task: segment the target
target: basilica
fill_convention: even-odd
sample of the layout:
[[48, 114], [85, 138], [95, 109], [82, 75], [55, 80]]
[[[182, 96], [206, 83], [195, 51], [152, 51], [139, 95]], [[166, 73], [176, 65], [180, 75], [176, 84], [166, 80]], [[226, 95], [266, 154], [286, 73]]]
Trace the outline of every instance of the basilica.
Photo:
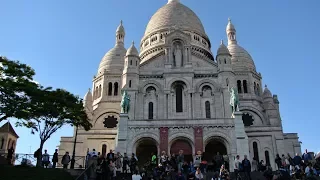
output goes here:
[[[94, 77], [92, 90], [88, 91], [84, 98], [84, 106], [93, 126], [89, 132], [81, 129], [73, 131], [77, 135], [76, 156], [85, 156], [88, 150], [95, 149], [103, 154], [113, 150], [128, 154], [135, 153], [141, 162], [146, 161], [152, 152], [160, 155], [164, 150], [168, 155], [176, 154], [182, 149], [186, 160], [190, 160], [200, 150], [207, 161], [211, 161], [213, 156], [219, 152], [230, 164], [237, 154], [246, 155], [251, 159], [263, 160], [275, 168], [274, 161], [276, 154], [289, 154], [302, 153], [297, 133], [284, 133], [279, 110], [279, 99], [267, 87], [262, 85], [262, 76], [257, 70], [253, 59], [246, 49], [239, 45], [236, 28], [229, 18], [227, 23], [226, 32], [227, 42], [211, 42], [204, 29], [202, 22], [192, 10], [184, 5], [178, 0], [170, 0], [151, 17], [139, 45], [133, 44], [126, 50], [125, 46], [125, 24], [121, 22], [116, 30], [114, 47], [105, 54], [100, 63], [97, 73]], [[74, 137], [61, 137], [59, 149], [60, 154], [73, 151]], [[238, 111], [233, 118], [230, 103], [230, 88], [237, 89], [240, 105]], [[130, 108], [128, 113], [121, 113], [120, 103], [125, 90], [130, 98]], [[221, 43], [217, 51], [212, 51], [210, 43]]]

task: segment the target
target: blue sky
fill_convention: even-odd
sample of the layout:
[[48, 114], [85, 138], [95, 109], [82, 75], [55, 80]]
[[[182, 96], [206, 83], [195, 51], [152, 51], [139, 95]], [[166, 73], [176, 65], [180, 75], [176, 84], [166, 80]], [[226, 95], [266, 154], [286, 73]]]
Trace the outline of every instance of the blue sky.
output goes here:
[[[104, 54], [114, 45], [116, 28], [122, 19], [126, 30], [126, 47], [130, 46], [132, 40], [139, 43], [150, 17], [168, 0], [97, 0], [93, 1], [85, 0], [32, 0], [28, 1], [10, 0], [0, 0], [1, 12], [0, 20], [1, 24], [0, 33], [0, 55], [6, 56], [10, 59], [19, 60], [32, 66], [37, 71], [36, 80], [44, 85], [59, 88], [64, 88], [82, 97], [92, 85], [92, 79], [97, 71], [99, 63]], [[320, 5], [320, 0], [270, 0], [266, 1], [246, 0], [181, 0], [184, 4], [191, 8], [200, 18], [211, 41], [214, 56], [221, 39], [226, 40], [225, 29], [228, 17], [231, 18], [237, 30], [238, 43], [246, 49], [253, 57], [258, 71], [262, 73], [263, 83], [268, 85], [271, 92], [279, 96], [284, 132], [298, 132], [301, 140], [303, 149], [307, 148], [313, 151], [320, 151], [315, 134], [317, 133], [319, 121], [318, 111], [320, 98], [316, 94], [320, 86], [318, 76], [320, 62], [316, 58], [316, 54], [320, 49], [319, 23], [320, 13], [319, 9]], [[15, 128], [20, 137], [18, 143], [17, 152], [24, 153], [34, 152], [39, 145], [39, 135], [31, 135], [30, 130], [22, 128]], [[59, 142], [61, 136], [71, 136], [73, 132], [72, 127], [64, 127], [49, 139], [44, 147], [52, 154]]]

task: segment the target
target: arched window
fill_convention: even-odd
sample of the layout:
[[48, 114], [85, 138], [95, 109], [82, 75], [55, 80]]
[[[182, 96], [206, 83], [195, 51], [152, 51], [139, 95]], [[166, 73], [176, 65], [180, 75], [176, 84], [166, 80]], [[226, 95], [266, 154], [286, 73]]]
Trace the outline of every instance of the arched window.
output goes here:
[[1, 148], [0, 149], [3, 149], [4, 147], [3, 148], [4, 144], [4, 138], [2, 138], [1, 141]]
[[205, 104], [205, 108], [206, 118], [211, 118], [210, 106], [210, 102], [208, 101], [206, 101]]
[[177, 84], [175, 89], [176, 93], [176, 112], [183, 112], [183, 86], [181, 84]]
[[108, 145], [104, 144], [102, 146], [102, 151], [101, 151], [103, 156], [106, 155], [107, 150], [107, 146]]
[[257, 94], [259, 97], [260, 93], [260, 87], [258, 83], [257, 84]]
[[270, 159], [269, 152], [267, 151], [265, 151], [265, 155], [266, 165], [269, 165], [270, 167]]
[[242, 93], [242, 87], [240, 79], [239, 81], [238, 79], [237, 84], [238, 93]]
[[247, 81], [245, 80], [243, 80], [243, 85], [244, 93], [248, 93], [247, 86]]
[[224, 60], [225, 65], [227, 62], [225, 57]]
[[98, 93], [98, 97], [101, 97], [102, 90], [102, 86], [100, 84], [99, 86]]
[[108, 87], [108, 96], [112, 96], [112, 84], [113, 83], [109, 82]]
[[259, 161], [259, 155], [257, 142], [253, 142], [253, 146], [254, 158], [255, 158], [258, 163]]
[[153, 102], [149, 102], [148, 107], [148, 119], [153, 119]]
[[116, 81], [114, 84], [114, 96], [117, 96], [118, 94], [118, 83]]
[[129, 80], [129, 87], [130, 89], [132, 85], [132, 81], [130, 80]]
[[138, 65], [138, 61], [136, 61], [136, 67]]
[[132, 60], [130, 60], [130, 65], [132, 65]]
[[98, 93], [100, 92], [98, 92], [99, 90], [97, 86], [95, 89], [95, 99], [97, 99], [99, 95]]
[[226, 85], [229, 86], [229, 80], [230, 79], [226, 78]]

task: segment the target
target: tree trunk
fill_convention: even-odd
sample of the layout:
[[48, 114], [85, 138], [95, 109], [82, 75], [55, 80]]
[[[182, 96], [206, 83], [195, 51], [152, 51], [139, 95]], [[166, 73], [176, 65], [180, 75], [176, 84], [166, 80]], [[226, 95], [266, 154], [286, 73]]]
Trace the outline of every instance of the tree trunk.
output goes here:
[[41, 140], [40, 145], [39, 152], [37, 158], [37, 162], [36, 167], [42, 167], [42, 154], [43, 146], [45, 141]]

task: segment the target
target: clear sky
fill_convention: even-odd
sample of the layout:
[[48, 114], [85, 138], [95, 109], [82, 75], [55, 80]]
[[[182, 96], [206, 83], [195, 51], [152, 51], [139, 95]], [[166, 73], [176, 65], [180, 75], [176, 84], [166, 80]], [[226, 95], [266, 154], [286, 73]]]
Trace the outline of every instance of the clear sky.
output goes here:
[[[150, 18], [160, 7], [167, 3], [167, 0], [90, 0], [32, 0], [28, 1], [12, 0], [0, 0], [1, 13], [0, 18], [0, 55], [29, 64], [37, 71], [36, 80], [44, 85], [59, 88], [64, 88], [82, 97], [92, 85], [92, 78], [96, 74], [100, 60], [107, 51], [114, 46], [115, 38], [115, 31], [120, 21], [123, 20], [126, 33], [126, 47], [130, 46], [132, 40], [139, 43]], [[191, 8], [200, 18], [211, 41], [214, 56], [221, 39], [226, 40], [225, 28], [229, 16], [237, 30], [238, 43], [252, 54], [258, 72], [262, 72], [263, 84], [267, 84], [271, 92], [279, 96], [281, 115], [285, 132], [298, 132], [303, 149], [307, 148], [311, 151], [320, 151], [320, 146], [316, 145], [319, 126], [319, 96], [315, 93], [319, 93], [319, 62], [316, 53], [320, 51], [319, 21], [320, 17], [320, 0], [315, 0], [261, 0], [181, 0], [184, 4]], [[34, 152], [39, 145], [39, 135], [30, 135], [30, 130], [22, 128], [15, 128], [20, 137], [18, 141], [17, 152], [24, 153]], [[45, 147], [51, 155], [58, 144], [61, 136], [72, 136], [74, 130], [70, 127], [64, 127], [47, 141]]]

